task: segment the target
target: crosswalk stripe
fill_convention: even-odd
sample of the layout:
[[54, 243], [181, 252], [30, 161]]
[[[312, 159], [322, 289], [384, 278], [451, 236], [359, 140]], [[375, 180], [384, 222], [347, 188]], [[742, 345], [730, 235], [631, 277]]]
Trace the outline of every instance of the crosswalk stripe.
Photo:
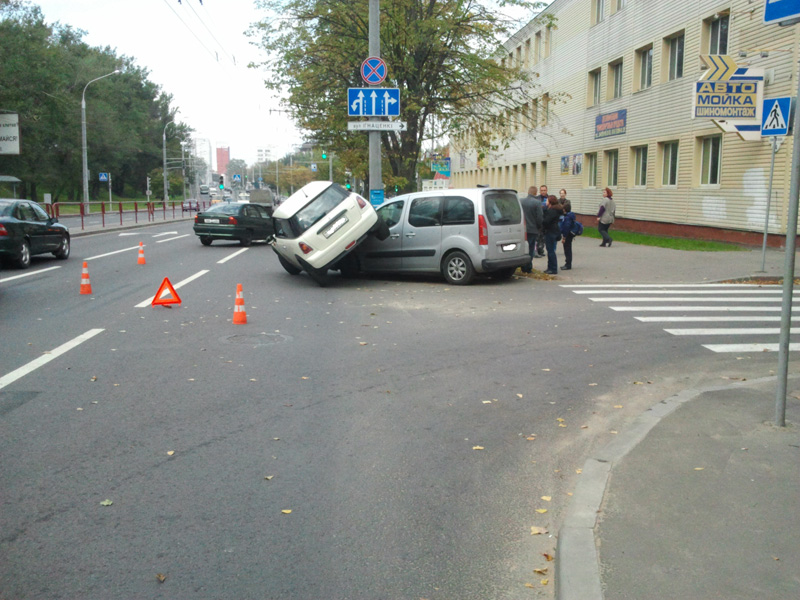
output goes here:
[[709, 283], [707, 284], [568, 284], [560, 285], [560, 287], [575, 289], [573, 288], [634, 288], [632, 289], [641, 288], [737, 288], [741, 289], [744, 285], [740, 284]]
[[[781, 295], [782, 289], [766, 290], [762, 289], [752, 290], [729, 290], [682, 290], [678, 293], [684, 294], [705, 295], [744, 294], [769, 295]], [[590, 290], [572, 290], [576, 294], [618, 294], [622, 293], [629, 294], [675, 294], [676, 290], [606, 290], [592, 289]]]
[[678, 336], [716, 335], [735, 335], [739, 334], [744, 335], [774, 335], [780, 333], [780, 328], [684, 328], [676, 329], [664, 329], [665, 332]]
[[[710, 316], [681, 316], [649, 317], [638, 316], [633, 318], [639, 321], [644, 322], [651, 322], [655, 323], [660, 322], [780, 322], [781, 316], [736, 316], [732, 315], [726, 316]], [[800, 316], [796, 317], [791, 317], [791, 321], [800, 321]]]
[[[672, 297], [615, 297], [607, 298], [600, 297], [589, 299], [595, 302], [701, 302], [778, 302], [782, 302], [782, 297], [742, 297], [720, 298], [716, 297], [710, 298]], [[800, 302], [800, 298], [792, 301]]]
[[[735, 353], [758, 352], [777, 352], [779, 349], [779, 344], [775, 343], [754, 343], [752, 344], [703, 344], [702, 346], [714, 352], [721, 353]], [[800, 343], [789, 343], [789, 351], [800, 351]]]
[[[724, 306], [624, 306], [611, 306], [610, 309], [620, 312], [678, 312], [682, 311], [687, 312], [781, 312], [782, 307], [778, 307]], [[792, 312], [800, 312], [800, 308], [796, 309], [792, 308]]]

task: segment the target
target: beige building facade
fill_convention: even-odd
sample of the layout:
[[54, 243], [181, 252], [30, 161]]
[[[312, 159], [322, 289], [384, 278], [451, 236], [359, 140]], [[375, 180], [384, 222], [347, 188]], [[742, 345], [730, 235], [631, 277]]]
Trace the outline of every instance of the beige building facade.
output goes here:
[[[595, 215], [605, 186], [613, 190], [619, 224], [621, 228], [688, 236], [753, 241], [765, 225], [772, 146], [768, 138], [745, 142], [736, 133], [724, 132], [708, 118], [692, 118], [695, 86], [706, 68], [700, 55], [729, 55], [740, 67], [764, 69], [763, 98], [795, 95], [800, 26], [763, 25], [764, 0], [555, 0], [544, 13], [555, 18], [537, 17], [505, 43], [506, 59], [533, 73], [532, 98], [520, 106], [518, 123], [512, 126], [510, 147], [480, 155], [466, 134], [452, 137], [450, 149], [453, 188], [483, 184], [526, 191], [529, 185], [547, 184], [552, 195], [565, 188], [576, 214]], [[788, 136], [776, 154], [769, 224], [769, 233], [786, 233], [792, 142]]]

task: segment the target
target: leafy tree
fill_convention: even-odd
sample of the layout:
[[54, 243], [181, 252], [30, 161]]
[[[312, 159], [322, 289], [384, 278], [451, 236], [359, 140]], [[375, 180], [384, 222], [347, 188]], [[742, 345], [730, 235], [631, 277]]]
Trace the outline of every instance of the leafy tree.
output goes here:
[[[521, 0], [500, 0], [494, 3], [465, 0], [382, 0], [381, 5], [381, 56], [386, 60], [389, 73], [385, 86], [400, 88], [401, 119], [409, 125], [405, 132], [381, 133], [383, 152], [390, 169], [383, 181], [393, 187], [395, 181], [413, 182], [422, 142], [434, 118], [444, 130], [454, 132], [471, 130], [480, 145], [491, 146], [500, 132], [500, 142], [506, 141], [509, 122], [519, 118], [518, 108], [537, 95], [528, 73], [506, 60], [502, 44], [517, 26], [517, 22], [503, 15], [498, 6], [511, 6], [530, 11], [540, 10], [546, 3]], [[364, 176], [367, 136], [362, 132], [347, 133], [347, 87], [365, 87], [360, 76], [360, 65], [368, 55], [368, 0], [257, 0], [256, 5], [268, 14], [251, 26], [250, 33], [266, 55], [260, 66], [267, 66], [274, 77], [264, 84], [274, 90], [288, 90], [287, 106], [301, 127], [310, 131], [316, 142], [336, 149], [346, 164], [358, 177]]]

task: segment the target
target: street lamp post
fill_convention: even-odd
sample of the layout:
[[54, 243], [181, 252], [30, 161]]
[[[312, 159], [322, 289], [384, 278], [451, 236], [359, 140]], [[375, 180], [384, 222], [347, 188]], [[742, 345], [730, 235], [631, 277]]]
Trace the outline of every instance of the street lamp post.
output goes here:
[[186, 203], [186, 186], [185, 177], [186, 179], [185, 158], [184, 152], [185, 150], [185, 145], [189, 142], [183, 141], [181, 143], [181, 162], [182, 168], [183, 190], [183, 202]]
[[162, 135], [163, 164], [163, 197], [164, 205], [166, 208], [168, 201], [168, 187], [167, 168], [166, 145], [166, 130], [169, 125], [174, 123], [173, 121], [169, 121], [164, 127]]
[[88, 176], [87, 138], [86, 125], [86, 107], [85, 96], [86, 90], [91, 83], [120, 72], [119, 68], [112, 72], [92, 80], [87, 83], [83, 90], [81, 106], [82, 132], [82, 160], [83, 182], [83, 189], [84, 209], [88, 211], [89, 203]]

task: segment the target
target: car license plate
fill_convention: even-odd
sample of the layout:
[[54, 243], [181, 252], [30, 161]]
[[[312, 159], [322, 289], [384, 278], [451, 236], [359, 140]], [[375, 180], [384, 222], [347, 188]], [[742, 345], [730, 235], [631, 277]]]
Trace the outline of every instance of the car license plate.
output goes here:
[[220, 222], [219, 219], [211, 219], [208, 218], [204, 219], [205, 224], [206, 223], [218, 223]]
[[348, 221], [347, 217], [343, 216], [335, 221], [334, 223], [323, 232], [324, 238], [329, 238], [346, 224]]
[[507, 252], [513, 251], [517, 248], [517, 244], [506, 244], [502, 246], [502, 251]]

